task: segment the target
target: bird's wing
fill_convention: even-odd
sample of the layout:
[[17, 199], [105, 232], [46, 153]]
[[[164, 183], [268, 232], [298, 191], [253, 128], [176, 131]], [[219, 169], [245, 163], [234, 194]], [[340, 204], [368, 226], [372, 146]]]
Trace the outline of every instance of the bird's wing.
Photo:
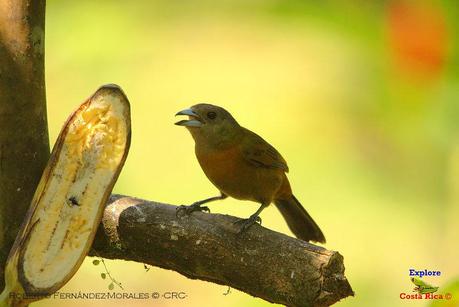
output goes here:
[[286, 172], [290, 171], [286, 162], [279, 152], [272, 146], [257, 134], [249, 130], [244, 128], [246, 131], [245, 136], [242, 141], [241, 146], [242, 154], [247, 161], [252, 164], [259, 167], [272, 168], [276, 168], [281, 169]]

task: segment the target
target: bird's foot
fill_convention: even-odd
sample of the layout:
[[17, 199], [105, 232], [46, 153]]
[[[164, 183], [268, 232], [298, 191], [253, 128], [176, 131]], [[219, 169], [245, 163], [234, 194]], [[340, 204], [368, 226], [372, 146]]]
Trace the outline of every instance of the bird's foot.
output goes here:
[[253, 225], [257, 223], [261, 225], [262, 221], [260, 217], [253, 215], [246, 219], [241, 219], [233, 223], [241, 225], [241, 229], [239, 230], [239, 234], [243, 233]]
[[206, 212], [210, 213], [210, 209], [206, 206], [201, 206], [201, 203], [197, 202], [190, 205], [189, 206], [183, 205], [177, 207], [176, 211], [176, 215], [177, 217], [183, 215], [189, 215], [193, 212], [198, 211], [202, 212]]

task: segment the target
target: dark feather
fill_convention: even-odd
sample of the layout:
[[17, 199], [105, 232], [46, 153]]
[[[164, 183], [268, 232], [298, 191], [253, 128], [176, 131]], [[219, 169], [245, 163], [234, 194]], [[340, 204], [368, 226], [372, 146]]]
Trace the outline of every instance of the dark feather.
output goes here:
[[286, 172], [290, 171], [285, 160], [278, 151], [261, 137], [255, 133], [244, 128], [246, 132], [247, 137], [241, 142], [243, 157], [249, 162], [258, 167], [273, 168], [281, 169]]

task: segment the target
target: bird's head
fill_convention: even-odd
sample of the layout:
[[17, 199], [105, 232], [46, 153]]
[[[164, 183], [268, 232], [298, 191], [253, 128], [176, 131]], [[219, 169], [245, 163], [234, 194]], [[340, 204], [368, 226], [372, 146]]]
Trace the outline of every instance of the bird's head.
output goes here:
[[221, 107], [210, 104], [201, 103], [179, 112], [175, 115], [184, 115], [190, 117], [186, 120], [181, 120], [175, 123], [177, 125], [186, 127], [192, 135], [196, 143], [204, 145], [217, 146], [222, 146], [227, 145], [237, 139], [238, 133], [240, 133], [240, 126], [230, 113]]

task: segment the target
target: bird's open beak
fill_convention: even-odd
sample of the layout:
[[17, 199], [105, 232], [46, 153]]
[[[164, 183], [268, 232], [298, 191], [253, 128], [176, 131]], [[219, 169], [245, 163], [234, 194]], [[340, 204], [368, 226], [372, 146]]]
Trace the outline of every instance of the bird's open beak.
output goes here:
[[195, 113], [192, 109], [186, 109], [176, 113], [176, 117], [178, 115], [185, 115], [189, 116], [189, 119], [187, 120], [182, 120], [175, 123], [175, 125], [190, 127], [201, 127], [203, 124], [199, 115]]

